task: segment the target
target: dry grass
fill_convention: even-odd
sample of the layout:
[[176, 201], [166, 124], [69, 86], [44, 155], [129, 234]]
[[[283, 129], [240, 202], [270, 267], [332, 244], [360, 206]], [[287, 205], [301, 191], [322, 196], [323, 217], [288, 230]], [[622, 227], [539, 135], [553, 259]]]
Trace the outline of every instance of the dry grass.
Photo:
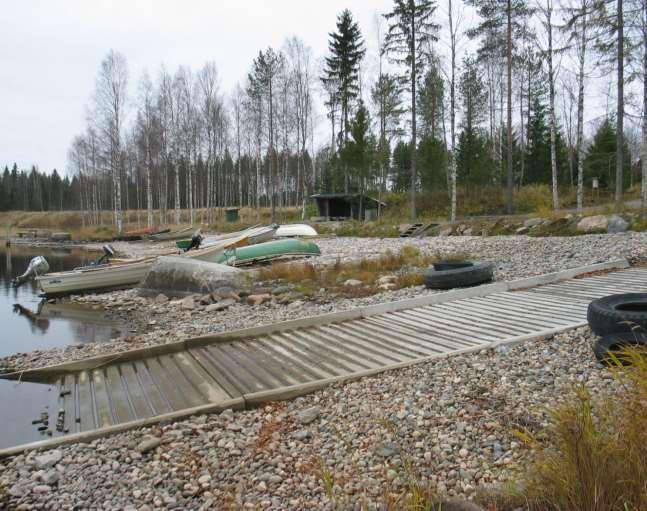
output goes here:
[[[551, 424], [538, 438], [526, 432], [518, 432], [518, 436], [533, 450], [534, 460], [528, 472], [525, 483], [529, 507], [533, 510], [617, 511], [635, 511], [647, 509], [647, 355], [638, 349], [626, 349], [618, 358], [612, 372], [616, 385], [602, 395], [593, 396], [583, 387], [578, 389], [574, 397], [551, 412]], [[622, 366], [622, 361], [631, 363], [626, 367]]]
[[[423, 284], [421, 269], [429, 265], [434, 259], [421, 253], [415, 246], [404, 246], [399, 253], [386, 252], [378, 257], [345, 263], [338, 262], [330, 267], [316, 267], [310, 263], [300, 264], [278, 263], [260, 269], [260, 281], [278, 281], [291, 284], [306, 296], [312, 296], [324, 289], [328, 295], [332, 294], [345, 297], [359, 297], [372, 295], [385, 289], [397, 289]], [[388, 275], [392, 277], [389, 283], [380, 282], [380, 277]], [[356, 285], [345, 284], [348, 280], [361, 281]]]

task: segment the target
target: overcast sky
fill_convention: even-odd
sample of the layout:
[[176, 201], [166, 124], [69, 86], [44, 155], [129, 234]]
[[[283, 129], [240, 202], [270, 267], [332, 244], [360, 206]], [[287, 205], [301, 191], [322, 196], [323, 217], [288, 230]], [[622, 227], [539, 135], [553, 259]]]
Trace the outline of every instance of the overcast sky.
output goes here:
[[112, 47], [126, 56], [130, 72], [130, 87], [133, 92], [144, 68], [154, 76], [162, 62], [172, 71], [179, 65], [187, 65], [196, 70], [209, 60], [216, 61], [223, 91], [228, 91], [247, 74], [252, 60], [260, 50], [269, 46], [280, 47], [287, 36], [298, 35], [312, 48], [317, 59], [326, 53], [328, 32], [334, 29], [337, 14], [346, 7], [352, 10], [369, 44], [374, 37], [375, 13], [389, 11], [393, 0], [175, 0], [0, 0], [3, 38], [0, 47], [0, 165], [16, 163], [22, 168], [35, 164], [42, 170], [65, 169], [67, 150], [73, 137], [84, 130], [84, 111], [91, 95], [100, 61]]

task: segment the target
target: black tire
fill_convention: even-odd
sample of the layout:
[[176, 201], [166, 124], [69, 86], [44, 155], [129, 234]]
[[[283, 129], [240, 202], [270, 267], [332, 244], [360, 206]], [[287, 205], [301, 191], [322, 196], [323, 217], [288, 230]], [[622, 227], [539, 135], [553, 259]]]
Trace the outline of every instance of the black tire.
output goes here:
[[[644, 334], [638, 333], [626, 333], [610, 334], [600, 338], [596, 341], [593, 348], [596, 358], [601, 362], [608, 365], [616, 365], [618, 360], [623, 366], [629, 363], [622, 357], [621, 350], [629, 346], [640, 346], [647, 347], [647, 338]], [[616, 356], [615, 360], [611, 355]]]
[[459, 260], [445, 260], [433, 264], [434, 270], [439, 271], [449, 270], [453, 269], [471, 267], [475, 264], [469, 261]]
[[647, 293], [629, 293], [606, 296], [593, 301], [588, 305], [587, 318], [591, 330], [599, 336], [603, 336], [614, 333], [625, 333], [632, 332], [647, 333]]
[[427, 288], [434, 289], [448, 289], [460, 287], [468, 287], [492, 281], [493, 277], [493, 264], [488, 262], [475, 262], [472, 266], [438, 271], [431, 268], [425, 273], [425, 284]]

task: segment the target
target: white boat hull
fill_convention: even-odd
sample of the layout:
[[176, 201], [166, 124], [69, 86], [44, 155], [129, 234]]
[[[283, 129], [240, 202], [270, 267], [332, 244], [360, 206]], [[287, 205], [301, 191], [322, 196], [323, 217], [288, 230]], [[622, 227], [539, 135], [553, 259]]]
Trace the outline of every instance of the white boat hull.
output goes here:
[[302, 237], [317, 236], [318, 234], [316, 230], [312, 227], [306, 224], [289, 224], [279, 226], [274, 235], [274, 237]]

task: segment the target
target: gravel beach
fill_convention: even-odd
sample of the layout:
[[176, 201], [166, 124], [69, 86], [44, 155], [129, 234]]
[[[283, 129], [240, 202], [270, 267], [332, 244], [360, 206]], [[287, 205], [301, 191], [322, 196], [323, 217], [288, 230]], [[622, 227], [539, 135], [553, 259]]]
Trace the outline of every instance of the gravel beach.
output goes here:
[[591, 349], [592, 335], [584, 328], [510, 348], [504, 347], [445, 358], [349, 383], [336, 385], [292, 401], [272, 404], [259, 409], [195, 417], [180, 422], [131, 431], [90, 443], [65, 446], [46, 452], [35, 452], [0, 461], [0, 487], [5, 491], [4, 509], [31, 509], [332, 509], [379, 508], [389, 492], [400, 493], [412, 479], [447, 496], [472, 497], [477, 488], [515, 479], [522, 469], [528, 453], [512, 434], [516, 428], [538, 431], [546, 422], [546, 408], [562, 401], [580, 383], [597, 392], [610, 385], [610, 373], [596, 362]]
[[[0, 360], [0, 368], [20, 370], [153, 345], [174, 342], [193, 336], [301, 318], [368, 305], [425, 295], [436, 292], [420, 286], [379, 293], [368, 297], [352, 299], [333, 297], [324, 292], [314, 300], [288, 299], [279, 296], [254, 307], [239, 302], [223, 311], [209, 311], [206, 305], [197, 304], [194, 308], [185, 308], [180, 300], [169, 300], [139, 297], [135, 289], [74, 297], [74, 301], [107, 309], [113, 317], [120, 318], [131, 326], [132, 335], [107, 342], [71, 346], [15, 354]], [[317, 240], [323, 256], [309, 261], [318, 265], [376, 256], [387, 250], [396, 252], [406, 245], [416, 246], [424, 253], [431, 255], [470, 254], [473, 258], [493, 261], [496, 265], [495, 280], [511, 280], [625, 257], [635, 261], [647, 258], [647, 233], [623, 233], [611, 235], [591, 235], [572, 237], [535, 238], [524, 236], [470, 237], [466, 236], [419, 238], [322, 238]], [[156, 253], [169, 248], [170, 244], [134, 243], [119, 242], [114, 245], [120, 252], [130, 255]]]

